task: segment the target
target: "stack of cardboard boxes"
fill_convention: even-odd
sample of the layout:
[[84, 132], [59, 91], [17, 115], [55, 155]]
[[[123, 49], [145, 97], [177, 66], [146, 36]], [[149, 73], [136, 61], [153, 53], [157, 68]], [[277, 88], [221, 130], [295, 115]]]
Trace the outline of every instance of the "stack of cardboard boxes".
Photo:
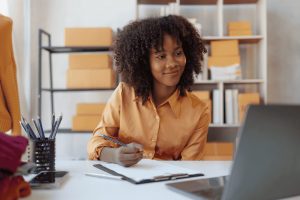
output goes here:
[[[69, 67], [67, 71], [67, 88], [85, 88], [89, 89], [96, 88], [111, 88], [115, 87], [115, 73], [112, 66], [112, 59], [109, 53], [82, 53], [80, 54], [73, 54], [69, 55]], [[65, 28], [65, 46], [72, 47], [110, 47], [112, 44], [112, 28], [101, 27], [103, 28]], [[77, 110], [76, 114], [73, 118], [72, 129], [74, 131], [93, 131], [96, 127], [100, 120], [105, 104], [91, 103], [81, 103], [77, 105]]]
[[251, 23], [248, 21], [238, 21], [236, 22], [229, 22], [228, 25], [228, 35], [231, 36], [248, 36], [252, 35]]
[[239, 45], [237, 40], [227, 40], [223, 41], [212, 41], [211, 44], [211, 56], [208, 57], [208, 66], [210, 70], [210, 76], [212, 80], [231, 80], [240, 79], [241, 77], [240, 60], [239, 49]]
[[97, 125], [100, 121], [102, 115], [103, 109], [104, 111], [105, 104], [91, 103], [81, 103], [77, 104], [77, 109], [76, 114], [73, 118], [72, 129], [74, 131], [93, 131], [96, 127]]
[[[115, 73], [112, 67], [112, 60], [110, 55], [106, 53], [107, 54], [96, 53], [92, 54], [73, 54], [69, 56], [69, 68], [67, 72], [67, 88], [113, 88], [115, 85]], [[111, 46], [112, 42], [112, 28], [66, 28], [65, 31], [65, 45], [68, 46], [84, 47], [97, 46]]]

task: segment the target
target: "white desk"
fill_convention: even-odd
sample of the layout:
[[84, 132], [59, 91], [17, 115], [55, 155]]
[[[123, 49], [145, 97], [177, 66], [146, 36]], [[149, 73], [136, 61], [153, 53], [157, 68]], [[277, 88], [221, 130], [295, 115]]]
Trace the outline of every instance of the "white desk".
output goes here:
[[[135, 185], [123, 180], [114, 180], [92, 177], [84, 175], [85, 172], [101, 173], [98, 169], [92, 166], [92, 165], [97, 163], [97, 161], [56, 161], [56, 170], [64, 170], [69, 171], [69, 177], [61, 188], [52, 190], [32, 190], [32, 194], [28, 198], [24, 198], [24, 200], [59, 200], [63, 199], [70, 200], [94, 200], [98, 199], [107, 200], [111, 200], [115, 199], [120, 200], [125, 200], [129, 199], [132, 200], [136, 199], [147, 200], [157, 200], [162, 199], [183, 200], [188, 198], [178, 193], [172, 191], [165, 186], [166, 183], [170, 183], [172, 181], [168, 181]], [[230, 173], [231, 161], [165, 161], [171, 164], [188, 168], [193, 169], [205, 174], [205, 177], [198, 177], [193, 179], [212, 177], [226, 175]], [[192, 180], [192, 178], [188, 179], [175, 180], [177, 181]]]

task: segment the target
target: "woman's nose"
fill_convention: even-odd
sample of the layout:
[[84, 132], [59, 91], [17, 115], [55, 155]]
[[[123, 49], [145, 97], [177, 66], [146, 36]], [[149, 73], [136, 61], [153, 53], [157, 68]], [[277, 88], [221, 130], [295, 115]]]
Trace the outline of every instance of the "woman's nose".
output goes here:
[[167, 60], [166, 67], [169, 68], [173, 68], [177, 66], [178, 65], [177, 61], [172, 57], [174, 56], [169, 56], [169, 58], [167, 58]]

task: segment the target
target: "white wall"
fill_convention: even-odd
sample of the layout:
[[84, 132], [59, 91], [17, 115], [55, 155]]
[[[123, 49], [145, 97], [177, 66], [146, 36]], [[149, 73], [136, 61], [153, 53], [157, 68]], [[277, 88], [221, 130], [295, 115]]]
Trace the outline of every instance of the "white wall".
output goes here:
[[271, 102], [278, 103], [283, 103], [300, 104], [300, 92], [299, 88], [300, 82], [300, 61], [299, 57], [300, 47], [300, 41], [299, 37], [300, 33], [300, 11], [299, 13], [300, 4], [300, 0], [269, 0], [267, 5], [268, 11], [267, 15], [268, 45], [268, 74], [269, 78], [268, 87], [269, 98]]
[[[43, 29], [51, 34], [52, 38], [52, 45], [57, 46], [64, 46], [64, 29], [67, 27], [91, 27], [110, 26], [115, 30], [120, 27], [122, 27], [135, 17], [135, 0], [110, 0], [112, 1], [103, 0], [31, 0], [31, 29], [32, 51], [31, 62], [33, 70], [32, 79], [32, 105], [31, 110], [32, 117], [36, 117], [38, 105], [37, 97], [38, 91], [38, 29]], [[54, 99], [55, 103], [55, 112], [58, 116], [61, 112], [64, 116], [61, 126], [63, 128], [70, 128], [72, 116], [75, 115], [76, 103], [81, 102], [105, 102], [112, 92], [81, 92], [69, 93], [55, 93]], [[59, 134], [57, 138], [57, 157], [61, 158], [68, 157], [76, 159], [86, 157], [86, 143], [91, 134]], [[53, 54], [54, 88], [66, 88], [66, 72], [68, 65], [67, 58], [67, 54]], [[50, 118], [51, 114], [50, 107], [50, 95], [43, 91], [42, 118], [46, 128], [50, 128]], [[43, 61], [43, 86], [49, 86], [49, 72], [47, 54], [45, 51]]]

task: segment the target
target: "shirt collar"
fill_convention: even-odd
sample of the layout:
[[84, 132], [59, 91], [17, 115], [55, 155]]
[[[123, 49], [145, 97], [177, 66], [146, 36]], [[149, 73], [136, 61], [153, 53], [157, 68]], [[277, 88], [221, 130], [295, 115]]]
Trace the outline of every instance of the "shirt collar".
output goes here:
[[170, 103], [169, 104], [172, 110], [176, 117], [179, 117], [181, 108], [180, 99], [180, 93], [178, 88], [165, 102], [160, 105], [162, 105], [166, 103]]
[[[180, 101], [180, 94], [179, 89], [176, 89], [176, 90], [166, 101], [159, 105], [160, 106], [165, 105], [163, 104], [169, 103], [170, 106], [172, 110], [176, 117], [179, 117], [181, 108], [180, 104], [181, 105], [179, 101]], [[140, 100], [140, 97], [139, 97], [135, 95], [135, 98], [134, 96], [133, 101], [137, 101], [136, 102]], [[147, 101], [149, 101], [150, 104], [152, 100], [152, 95], [150, 94]]]

